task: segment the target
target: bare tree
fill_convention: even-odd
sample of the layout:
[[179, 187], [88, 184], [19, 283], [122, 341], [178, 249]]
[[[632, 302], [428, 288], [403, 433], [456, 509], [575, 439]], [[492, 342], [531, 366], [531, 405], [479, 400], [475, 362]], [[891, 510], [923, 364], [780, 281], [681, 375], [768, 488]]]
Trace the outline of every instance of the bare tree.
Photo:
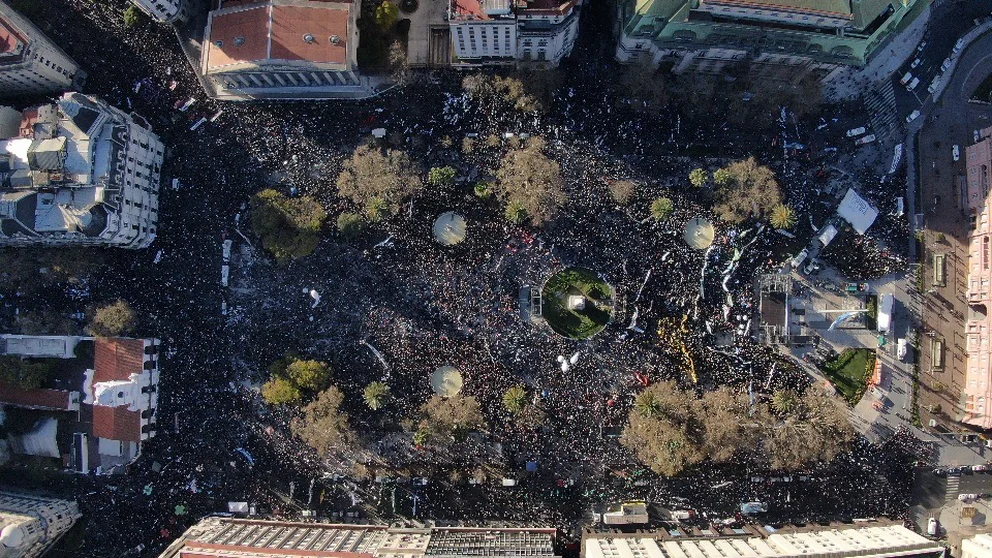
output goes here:
[[293, 433], [302, 439], [321, 454], [326, 454], [332, 449], [347, 443], [351, 440], [352, 436], [348, 421], [349, 417], [341, 408], [344, 398], [343, 393], [337, 388], [332, 386], [319, 394], [315, 400], [304, 407], [302, 417], [295, 417], [290, 425]]
[[336, 180], [339, 194], [361, 206], [372, 220], [397, 213], [402, 203], [422, 189], [423, 185], [414, 166], [407, 155], [402, 151], [390, 149], [381, 150], [373, 146], [363, 145], [357, 148], [350, 159], [345, 161], [343, 169]]
[[712, 460], [719, 462], [729, 461], [737, 452], [753, 450], [760, 438], [761, 432], [757, 417], [753, 416], [748, 396], [727, 386], [723, 386], [713, 391], [706, 392], [697, 403], [696, 413], [703, 427], [703, 436], [704, 450]]
[[782, 201], [780, 188], [771, 169], [758, 164], [754, 157], [732, 163], [723, 169], [728, 173], [729, 183], [718, 188], [717, 193], [718, 201], [714, 209], [721, 218], [730, 223], [738, 224], [753, 216], [760, 216], [770, 211]]
[[530, 139], [522, 148], [509, 151], [504, 157], [497, 173], [497, 193], [508, 206], [517, 206], [525, 212], [526, 217], [534, 226], [539, 226], [553, 218], [557, 212], [567, 199], [563, 190], [563, 180], [559, 164], [545, 156], [543, 139], [535, 137]]

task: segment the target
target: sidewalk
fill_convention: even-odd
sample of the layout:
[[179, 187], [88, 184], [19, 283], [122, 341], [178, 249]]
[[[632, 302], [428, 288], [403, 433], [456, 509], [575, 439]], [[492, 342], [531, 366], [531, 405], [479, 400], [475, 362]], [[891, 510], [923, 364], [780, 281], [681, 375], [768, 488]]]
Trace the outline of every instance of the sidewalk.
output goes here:
[[832, 79], [825, 91], [828, 100], [834, 102], [858, 99], [867, 86], [886, 80], [908, 60], [916, 54], [916, 48], [926, 32], [930, 17], [932, 6], [927, 6], [910, 26], [898, 34], [883, 47], [884, 51], [876, 54], [863, 69], [850, 68], [836, 78]]

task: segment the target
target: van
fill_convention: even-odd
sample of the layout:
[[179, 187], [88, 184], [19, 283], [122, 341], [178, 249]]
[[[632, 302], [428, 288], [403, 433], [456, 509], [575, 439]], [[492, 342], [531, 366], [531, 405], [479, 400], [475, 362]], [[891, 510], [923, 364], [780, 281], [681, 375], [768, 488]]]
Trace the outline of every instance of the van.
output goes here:
[[913, 78], [912, 74], [908, 71], [900, 80], [900, 84], [904, 86], [912, 80]]
[[901, 361], [905, 361], [908, 352], [906, 338], [899, 338], [897, 341], [897, 358]]
[[933, 517], [929, 517], [927, 525], [927, 535], [933, 537], [937, 536], [939, 525], [937, 519]]
[[859, 127], [851, 129], [846, 132], [846, 137], [856, 137], [861, 135], [866, 132], [866, 128], [862, 126], [863, 127]]

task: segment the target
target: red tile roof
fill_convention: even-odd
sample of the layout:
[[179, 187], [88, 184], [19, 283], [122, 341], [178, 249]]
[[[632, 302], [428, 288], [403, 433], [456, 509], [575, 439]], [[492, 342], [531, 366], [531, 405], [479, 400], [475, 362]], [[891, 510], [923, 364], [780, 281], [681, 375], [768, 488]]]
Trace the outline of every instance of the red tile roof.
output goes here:
[[55, 410], [70, 410], [70, 391], [43, 389], [23, 389], [0, 380], [0, 404], [4, 404], [22, 407]]
[[[210, 34], [207, 39], [205, 69], [209, 70], [239, 63], [269, 60], [297, 60], [318, 63], [347, 64], [347, 59], [351, 2], [346, 0], [337, 1], [311, 0], [307, 5], [275, 3], [271, 1], [260, 4], [223, 2], [224, 10], [232, 6], [232, 11], [211, 14]], [[337, 36], [337, 43], [331, 43], [331, 36]], [[312, 36], [311, 43], [303, 38], [308, 35]]]
[[139, 339], [97, 338], [95, 344], [94, 383], [110, 381], [124, 381], [129, 380], [130, 374], [135, 373], [139, 374], [143, 371], [144, 353], [144, 341]]
[[124, 441], [141, 442], [141, 420], [139, 411], [130, 411], [126, 406], [116, 407], [95, 406], [93, 408], [93, 435], [101, 438]]
[[[304, 7], [277, 5], [272, 7], [271, 50], [271, 59], [301, 60], [319, 63], [329, 63], [344, 64], [347, 59], [348, 25], [349, 21], [349, 3], [337, 4], [325, 3], [325, 7]], [[304, 35], [313, 35], [313, 42], [304, 41]], [[338, 41], [335, 45], [331, 40], [331, 36], [336, 36]]]

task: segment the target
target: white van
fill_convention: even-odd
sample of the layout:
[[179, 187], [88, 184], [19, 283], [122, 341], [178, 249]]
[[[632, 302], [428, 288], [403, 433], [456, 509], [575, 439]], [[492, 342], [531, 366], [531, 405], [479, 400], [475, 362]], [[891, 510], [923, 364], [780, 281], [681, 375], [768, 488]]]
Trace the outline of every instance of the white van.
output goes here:
[[899, 338], [897, 341], [897, 358], [901, 361], [905, 361], [908, 352], [907, 343], [905, 338]]
[[908, 71], [900, 80], [900, 84], [904, 86], [912, 80], [913, 78], [912, 74]]

